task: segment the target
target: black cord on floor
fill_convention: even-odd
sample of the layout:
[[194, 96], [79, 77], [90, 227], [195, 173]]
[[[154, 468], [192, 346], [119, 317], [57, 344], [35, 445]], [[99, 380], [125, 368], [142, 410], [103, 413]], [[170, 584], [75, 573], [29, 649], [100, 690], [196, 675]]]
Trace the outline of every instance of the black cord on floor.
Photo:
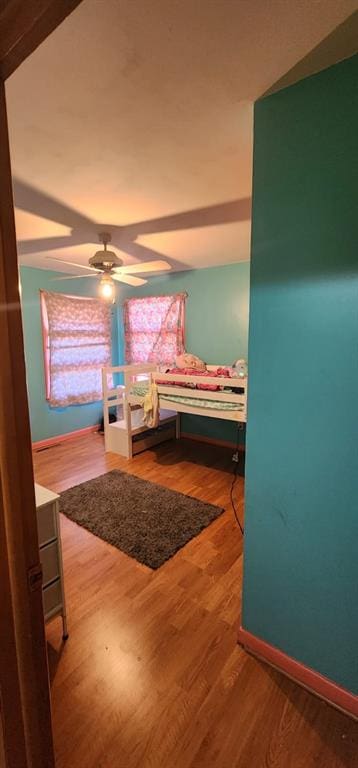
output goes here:
[[236, 520], [239, 527], [242, 535], [244, 535], [244, 529], [240, 521], [237, 510], [235, 506], [234, 497], [234, 490], [236, 482], [238, 477], [239, 461], [239, 444], [240, 428], [241, 426], [239, 422], [237, 432], [236, 451], [237, 461], [233, 463], [235, 463], [234, 471], [234, 475], [231, 486], [230, 493], [230, 497], [231, 503]]

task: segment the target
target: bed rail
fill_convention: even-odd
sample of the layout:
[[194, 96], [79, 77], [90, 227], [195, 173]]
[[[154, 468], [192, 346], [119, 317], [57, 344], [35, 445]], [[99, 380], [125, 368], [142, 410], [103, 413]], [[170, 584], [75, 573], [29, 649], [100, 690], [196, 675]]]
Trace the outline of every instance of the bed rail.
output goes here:
[[[192, 374], [162, 373], [156, 370], [151, 373], [150, 377], [153, 383], [157, 385], [159, 395], [186, 397], [201, 400], [205, 399], [220, 402], [232, 403], [237, 405], [239, 415], [235, 420], [246, 421], [247, 403], [247, 378], [233, 377], [216, 377], [208, 375], [206, 376]], [[224, 413], [220, 413], [220, 418], [235, 419], [234, 411], [228, 411], [226, 417]], [[212, 390], [199, 388], [201, 386], [205, 385], [228, 388], [227, 389]], [[194, 413], [195, 406], [191, 406], [188, 413]], [[176, 383], [182, 383], [188, 386], [176, 386]], [[233, 392], [234, 389], [240, 389], [240, 392]], [[200, 408], [200, 415], [205, 415]], [[218, 367], [211, 366], [212, 370]], [[207, 413], [206, 415], [215, 415]]]

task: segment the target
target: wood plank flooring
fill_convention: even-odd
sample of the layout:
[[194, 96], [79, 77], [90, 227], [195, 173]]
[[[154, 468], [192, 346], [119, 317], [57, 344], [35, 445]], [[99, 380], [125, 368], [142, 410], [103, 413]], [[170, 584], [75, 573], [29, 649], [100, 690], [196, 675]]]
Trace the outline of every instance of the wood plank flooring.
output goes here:
[[[70, 638], [63, 645], [59, 620], [54, 620], [47, 628], [57, 768], [314, 768], [358, 768], [358, 725], [243, 651], [236, 643], [242, 576], [242, 540], [230, 507], [231, 451], [188, 441], [168, 443], [139, 455], [129, 462], [111, 454], [104, 455], [102, 436], [92, 434], [34, 454], [36, 481], [57, 492], [117, 467], [169, 487], [225, 507], [225, 513], [155, 573], [66, 519], [61, 520]], [[243, 515], [243, 478], [239, 478], [236, 488], [237, 506]]]

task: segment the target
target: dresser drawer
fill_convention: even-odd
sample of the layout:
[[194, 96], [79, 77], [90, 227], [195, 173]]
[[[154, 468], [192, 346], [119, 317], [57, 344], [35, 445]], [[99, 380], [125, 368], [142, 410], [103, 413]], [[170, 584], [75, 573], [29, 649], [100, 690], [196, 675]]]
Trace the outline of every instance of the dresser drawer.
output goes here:
[[39, 545], [40, 547], [57, 537], [56, 514], [56, 508], [55, 504], [48, 504], [37, 509], [37, 519], [38, 529]]
[[62, 602], [61, 583], [59, 578], [57, 581], [51, 584], [43, 589], [43, 601], [45, 620], [50, 613], [51, 613], [62, 606]]
[[43, 588], [50, 582], [53, 581], [60, 576], [58, 550], [57, 540], [56, 542], [51, 543], [40, 549], [40, 560], [43, 572]]

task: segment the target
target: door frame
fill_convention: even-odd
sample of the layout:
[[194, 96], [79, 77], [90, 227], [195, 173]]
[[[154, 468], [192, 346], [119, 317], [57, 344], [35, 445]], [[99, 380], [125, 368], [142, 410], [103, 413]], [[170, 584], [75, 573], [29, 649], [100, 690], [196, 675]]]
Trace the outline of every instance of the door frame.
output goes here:
[[0, 743], [0, 764], [4, 759], [6, 768], [54, 768], [55, 764], [52, 731], [50, 694], [42, 598], [42, 573], [39, 558], [30, 429], [20, 297], [11, 169], [5, 89], [5, 80], [62, 21], [82, 0], [0, 0], [0, 325], [1, 351], [0, 382], [0, 582], [1, 586], [0, 625], [6, 629], [0, 632]]

